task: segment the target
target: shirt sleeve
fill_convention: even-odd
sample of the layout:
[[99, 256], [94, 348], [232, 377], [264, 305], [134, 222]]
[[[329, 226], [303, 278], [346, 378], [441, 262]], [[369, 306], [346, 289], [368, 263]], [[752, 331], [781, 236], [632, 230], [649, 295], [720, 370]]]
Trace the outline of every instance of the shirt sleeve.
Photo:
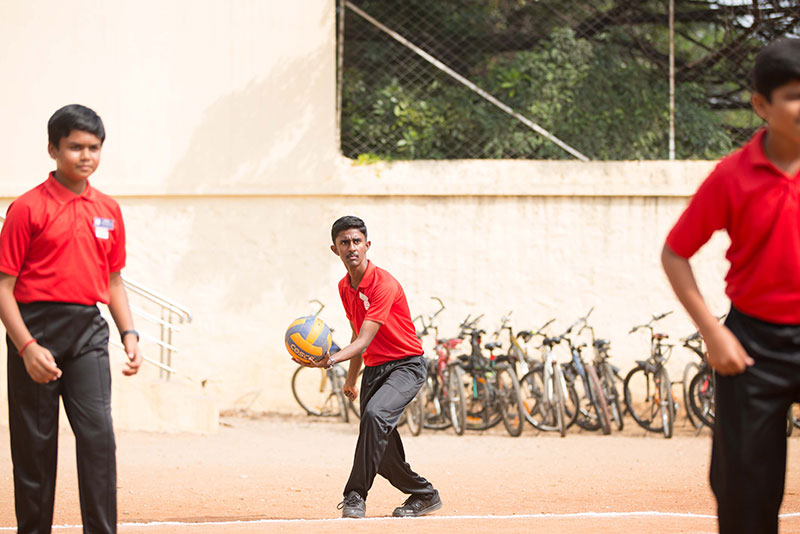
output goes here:
[[109, 269], [111, 273], [119, 272], [123, 269], [126, 263], [126, 240], [124, 222], [120, 208], [117, 205], [115, 210], [114, 235], [114, 239], [113, 246], [109, 253], [108, 259]]
[[8, 208], [6, 219], [0, 231], [0, 272], [18, 277], [28, 253], [32, 233], [31, 226], [30, 210], [28, 206], [15, 201]]
[[345, 297], [343, 281], [340, 281], [338, 287], [341, 301], [347, 318], [352, 325], [353, 319], [350, 312]]
[[700, 186], [684, 211], [667, 236], [666, 243], [669, 248], [678, 255], [687, 259], [694, 255], [710, 238], [715, 231], [728, 227], [730, 208], [730, 196], [726, 186], [726, 173], [722, 171], [718, 165]]
[[398, 293], [398, 283], [385, 282], [377, 285], [370, 296], [369, 301], [369, 308], [364, 320], [370, 320], [383, 325], [388, 318], [391, 311], [392, 305]]

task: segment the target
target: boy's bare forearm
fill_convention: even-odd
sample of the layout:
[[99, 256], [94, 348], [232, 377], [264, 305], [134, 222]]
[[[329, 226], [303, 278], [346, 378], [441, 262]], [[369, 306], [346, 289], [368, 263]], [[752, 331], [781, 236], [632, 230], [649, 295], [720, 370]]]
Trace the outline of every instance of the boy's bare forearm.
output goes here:
[[677, 297], [700, 331], [702, 333], [708, 329], [718, 325], [718, 321], [710, 311], [699, 289], [692, 269], [688, 259], [682, 257], [671, 250], [668, 246], [664, 245], [661, 258], [663, 268], [670, 283]]
[[359, 354], [350, 359], [347, 378], [347, 382], [350, 383], [355, 384], [362, 366], [362, 358], [361, 354]]
[[17, 303], [13, 294], [16, 278], [10, 275], [0, 273], [0, 318], [7, 331], [9, 336], [17, 348], [28, 341], [32, 337], [22, 317]]
[[134, 323], [130, 309], [126, 291], [120, 273], [111, 273], [109, 283], [109, 303], [108, 308], [117, 327], [120, 332], [134, 329]]

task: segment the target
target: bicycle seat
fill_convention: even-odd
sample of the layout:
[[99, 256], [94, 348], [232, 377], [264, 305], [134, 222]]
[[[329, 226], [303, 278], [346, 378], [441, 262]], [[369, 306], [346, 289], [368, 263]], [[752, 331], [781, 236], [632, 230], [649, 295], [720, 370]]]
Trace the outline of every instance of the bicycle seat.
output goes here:
[[485, 348], [490, 351], [500, 348], [503, 344], [501, 342], [493, 341], [494, 342], [489, 342], [484, 345], [484, 349]]
[[518, 359], [513, 356], [507, 355], [500, 355], [496, 357], [495, 362], [498, 363], [507, 363], [512, 364]]
[[597, 347], [598, 348], [602, 348], [603, 346], [610, 345], [610, 341], [605, 339], [598, 339], [593, 342], [593, 346]]
[[666, 339], [669, 337], [668, 334], [662, 333], [655, 333], [654, 335], [653, 333], [653, 338], [657, 340], [661, 340]]

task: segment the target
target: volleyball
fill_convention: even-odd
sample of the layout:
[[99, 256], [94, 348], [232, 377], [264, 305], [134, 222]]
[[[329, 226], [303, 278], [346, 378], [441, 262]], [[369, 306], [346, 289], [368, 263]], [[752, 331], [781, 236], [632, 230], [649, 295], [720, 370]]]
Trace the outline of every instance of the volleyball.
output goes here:
[[320, 319], [313, 316], [306, 316], [297, 319], [290, 324], [285, 335], [285, 342], [287, 350], [293, 358], [307, 363], [313, 360], [320, 361], [329, 350], [332, 342], [330, 328]]

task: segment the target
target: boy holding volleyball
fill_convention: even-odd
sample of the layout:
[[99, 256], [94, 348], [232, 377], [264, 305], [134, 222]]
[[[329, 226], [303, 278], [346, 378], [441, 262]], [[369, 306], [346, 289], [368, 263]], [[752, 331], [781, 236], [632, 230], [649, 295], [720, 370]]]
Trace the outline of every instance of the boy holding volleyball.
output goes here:
[[[800, 39], [781, 39], [765, 47], [756, 58], [753, 78], [755, 91], [751, 100], [754, 110], [767, 123], [745, 146], [723, 159], [701, 185], [668, 236], [662, 254], [663, 267], [677, 295], [707, 342], [709, 364], [717, 371], [715, 415], [710, 477], [718, 508], [718, 524], [720, 533], [778, 533], [778, 513], [784, 492], [786, 458], [786, 415], [792, 403], [800, 400]], [[718, 229], [726, 229], [731, 241], [726, 257], [731, 263], [726, 279], [726, 292], [732, 305], [724, 326], [710, 312], [699, 290], [688, 260]]]
[[106, 302], [121, 335], [128, 359], [123, 375], [136, 375], [142, 359], [120, 271], [125, 263], [125, 233], [120, 209], [115, 201], [92, 187], [87, 180], [97, 167], [105, 135], [101, 119], [93, 110], [77, 104], [58, 109], [48, 122], [49, 152], [57, 167], [43, 183], [19, 197], [9, 207], [0, 236], [0, 317], [7, 330], [9, 424], [18, 533], [51, 533], [55, 490], [60, 397], [75, 436], [80, 503], [84, 532], [103, 533], [117, 532], [115, 441], [110, 410], [109, 329], [96, 304]]
[[401, 439], [396, 427], [403, 410], [416, 395], [426, 379], [426, 364], [421, 345], [412, 322], [406, 298], [401, 285], [386, 271], [369, 262], [366, 255], [370, 247], [365, 224], [359, 217], [345, 216], [334, 222], [331, 232], [333, 243], [331, 250], [341, 259], [348, 273], [339, 283], [339, 292], [353, 332], [350, 345], [310, 366], [324, 367], [350, 360], [348, 375], [344, 387], [345, 394], [352, 399], [357, 398], [356, 380], [363, 360], [365, 367], [361, 384], [361, 421], [352, 470], [344, 491], [344, 499], [339, 505], [345, 518], [365, 517], [365, 502], [376, 475], [380, 474], [402, 492], [410, 495], [403, 505], [393, 511], [395, 517], [417, 517], [438, 510], [442, 505], [438, 492], [427, 480], [414, 472], [406, 461]]

